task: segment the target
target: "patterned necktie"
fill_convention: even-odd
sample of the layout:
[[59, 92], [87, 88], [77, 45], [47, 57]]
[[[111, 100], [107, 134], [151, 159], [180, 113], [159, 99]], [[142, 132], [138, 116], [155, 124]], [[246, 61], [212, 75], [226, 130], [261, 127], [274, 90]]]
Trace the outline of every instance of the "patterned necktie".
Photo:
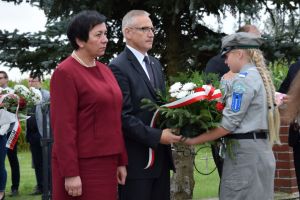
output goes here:
[[149, 77], [150, 82], [153, 88], [155, 87], [154, 76], [151, 64], [150, 65], [150, 61], [148, 57], [149, 56], [145, 56], [143, 60], [145, 63], [146, 67]]

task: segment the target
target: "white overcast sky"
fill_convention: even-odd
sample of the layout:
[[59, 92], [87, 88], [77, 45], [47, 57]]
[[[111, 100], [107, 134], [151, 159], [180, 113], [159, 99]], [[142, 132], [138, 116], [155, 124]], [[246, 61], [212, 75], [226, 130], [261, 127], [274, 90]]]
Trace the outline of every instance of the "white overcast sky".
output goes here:
[[[21, 32], [36, 32], [40, 30], [45, 30], [46, 19], [43, 11], [38, 9], [37, 7], [33, 7], [27, 3], [23, 3], [19, 5], [15, 5], [14, 3], [9, 3], [0, 1], [0, 29], [3, 30], [13, 31], [17, 29]], [[6, 67], [4, 65], [0, 65], [0, 70], [4, 70], [8, 73], [10, 80], [18, 80], [23, 79], [28, 77], [28, 73], [21, 74], [18, 68], [14, 68], [10, 70]]]
[[[21, 3], [20, 5], [16, 5], [13, 3], [4, 2], [0, 0], [0, 29], [3, 30], [13, 31], [13, 30], [17, 29], [21, 32], [36, 32], [40, 30], [45, 30], [46, 18], [43, 11], [38, 9], [37, 7], [33, 7], [28, 3]], [[8, 72], [10, 79], [15, 81], [18, 80], [23, 79], [28, 77], [28, 73], [21, 74], [17, 67], [10, 70], [6, 67], [4, 65], [0, 65], [0, 70], [4, 70]], [[226, 16], [228, 17], [222, 21], [226, 23], [224, 26], [222, 31], [228, 34], [233, 33], [236, 28], [234, 23], [235, 19], [231, 16]], [[217, 20], [211, 16], [204, 19], [205, 23], [211, 28], [217, 29], [217, 27], [211, 27], [217, 24]]]

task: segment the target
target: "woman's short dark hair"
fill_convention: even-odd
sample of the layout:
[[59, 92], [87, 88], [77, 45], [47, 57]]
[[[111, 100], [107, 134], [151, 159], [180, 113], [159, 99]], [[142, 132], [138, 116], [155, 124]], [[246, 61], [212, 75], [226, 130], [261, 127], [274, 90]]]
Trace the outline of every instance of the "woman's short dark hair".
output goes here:
[[95, 27], [96, 25], [104, 23], [106, 21], [106, 17], [98, 12], [97, 11], [89, 10], [84, 10], [86, 11], [82, 11], [74, 16], [71, 20], [68, 26], [67, 33], [68, 38], [73, 48], [76, 50], [80, 47], [78, 45], [76, 42], [76, 38], [86, 42], [89, 38], [89, 31]]

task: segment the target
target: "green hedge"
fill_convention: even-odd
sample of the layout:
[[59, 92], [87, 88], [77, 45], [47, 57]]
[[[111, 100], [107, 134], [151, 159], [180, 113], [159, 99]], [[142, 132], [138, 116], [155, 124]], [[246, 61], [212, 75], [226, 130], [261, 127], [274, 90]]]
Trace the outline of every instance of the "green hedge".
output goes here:
[[282, 82], [286, 76], [288, 71], [288, 66], [287, 68], [288, 64], [286, 63], [274, 63], [276, 64], [269, 65], [269, 67], [272, 73], [274, 84], [276, 89], [278, 90]]
[[21, 124], [21, 128], [22, 130], [18, 140], [18, 151], [28, 151], [29, 149], [29, 144], [30, 143], [26, 142], [25, 136], [26, 130], [26, 125], [25, 121], [22, 121]]

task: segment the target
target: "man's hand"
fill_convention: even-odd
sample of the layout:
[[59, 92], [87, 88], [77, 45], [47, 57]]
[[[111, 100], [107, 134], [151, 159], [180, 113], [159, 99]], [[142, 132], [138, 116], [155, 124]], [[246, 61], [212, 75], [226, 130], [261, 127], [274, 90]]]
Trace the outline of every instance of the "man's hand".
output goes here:
[[74, 177], [66, 177], [65, 180], [65, 189], [70, 196], [81, 196], [82, 194], [82, 184], [80, 176], [76, 176]]
[[161, 136], [160, 141], [161, 144], [170, 144], [179, 142], [181, 138], [181, 136], [175, 135], [172, 133], [171, 129], [164, 129]]
[[124, 185], [125, 185], [126, 178], [127, 174], [127, 171], [125, 166], [119, 166], [117, 169], [117, 179], [119, 184]]

